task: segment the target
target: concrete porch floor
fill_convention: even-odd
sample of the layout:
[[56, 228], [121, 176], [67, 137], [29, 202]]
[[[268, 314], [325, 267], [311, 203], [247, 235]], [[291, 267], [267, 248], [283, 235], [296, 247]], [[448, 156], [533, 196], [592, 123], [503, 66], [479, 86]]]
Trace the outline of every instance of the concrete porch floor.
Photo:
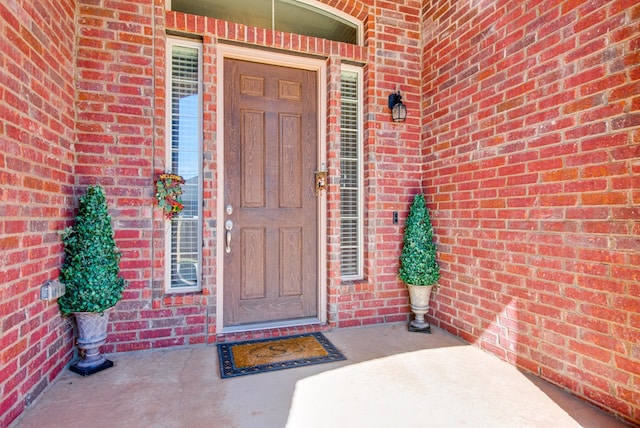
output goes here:
[[481, 351], [438, 329], [431, 334], [409, 333], [404, 325], [395, 324], [332, 331], [324, 333], [348, 358], [344, 361], [227, 379], [220, 379], [216, 346], [114, 354], [109, 357], [115, 363], [114, 367], [86, 378], [66, 371], [12, 424], [11, 428], [80, 427], [249, 427], [253, 428], [286, 427], [294, 428], [387, 427], [411, 426], [436, 427], [528, 427], [553, 428], [576, 427], [608, 428], [628, 426], [596, 408]]

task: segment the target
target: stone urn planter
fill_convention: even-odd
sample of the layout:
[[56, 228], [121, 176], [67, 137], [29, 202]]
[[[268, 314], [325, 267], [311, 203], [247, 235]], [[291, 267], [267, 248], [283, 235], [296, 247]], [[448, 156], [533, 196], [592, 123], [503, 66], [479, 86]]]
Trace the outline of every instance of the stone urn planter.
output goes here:
[[415, 317], [409, 324], [408, 329], [412, 332], [418, 332], [431, 333], [430, 324], [425, 321], [425, 315], [428, 314], [430, 298], [433, 286], [423, 286], [407, 285], [409, 293], [410, 307]]
[[114, 236], [104, 190], [100, 185], [88, 187], [85, 195], [80, 198], [75, 224], [63, 230], [61, 234], [65, 252], [65, 259], [60, 271], [60, 281], [65, 284], [65, 293], [57, 300], [63, 315], [75, 315], [78, 337], [77, 342], [81, 359], [70, 367], [70, 371], [86, 376], [113, 366], [113, 363], [100, 354], [100, 347], [105, 343], [107, 336], [107, 325], [110, 311], [123, 297], [122, 293], [127, 283], [119, 274], [119, 263], [121, 255], [115, 244]]
[[83, 376], [87, 376], [113, 366], [113, 362], [109, 360], [101, 354], [100, 347], [106, 342], [107, 334], [107, 327], [110, 310], [103, 313], [81, 312], [74, 313], [76, 321], [78, 333], [77, 343], [80, 351], [81, 359], [70, 367], [71, 371]]
[[411, 205], [404, 232], [402, 252], [400, 259], [399, 277], [407, 286], [409, 293], [410, 307], [415, 316], [408, 326], [409, 331], [416, 332], [431, 333], [430, 325], [424, 319], [429, 309], [429, 305], [432, 289], [437, 286], [440, 275], [439, 266], [436, 259], [436, 245], [433, 239], [433, 230], [428, 210], [425, 202], [424, 195], [418, 194]]

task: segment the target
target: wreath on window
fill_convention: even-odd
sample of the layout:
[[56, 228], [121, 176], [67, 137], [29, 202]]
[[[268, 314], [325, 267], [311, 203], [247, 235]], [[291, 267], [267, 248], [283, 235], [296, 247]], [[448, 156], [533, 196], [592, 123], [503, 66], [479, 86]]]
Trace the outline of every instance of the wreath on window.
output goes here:
[[167, 173], [158, 174], [155, 184], [156, 196], [157, 205], [162, 208], [167, 219], [172, 219], [174, 215], [176, 215], [180, 213], [184, 207], [181, 197], [182, 193], [182, 186], [184, 183], [184, 179], [179, 175]]

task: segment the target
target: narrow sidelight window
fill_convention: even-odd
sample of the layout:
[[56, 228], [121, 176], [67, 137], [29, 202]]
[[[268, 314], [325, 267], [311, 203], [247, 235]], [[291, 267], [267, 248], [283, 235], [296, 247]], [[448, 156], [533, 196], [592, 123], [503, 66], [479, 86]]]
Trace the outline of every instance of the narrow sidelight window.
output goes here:
[[166, 292], [197, 291], [201, 289], [201, 261], [202, 235], [201, 231], [202, 205], [202, 102], [201, 43], [176, 39], [167, 40], [169, 73], [167, 80], [167, 170], [182, 177], [185, 181], [182, 196], [184, 207], [180, 213], [167, 222], [166, 239], [167, 244], [166, 249], [168, 270], [166, 280]]
[[362, 199], [362, 158], [361, 107], [362, 103], [361, 76], [361, 69], [355, 67], [343, 66], [341, 80], [340, 162], [341, 176], [340, 182], [341, 246], [341, 274], [343, 279], [362, 279], [363, 240]]

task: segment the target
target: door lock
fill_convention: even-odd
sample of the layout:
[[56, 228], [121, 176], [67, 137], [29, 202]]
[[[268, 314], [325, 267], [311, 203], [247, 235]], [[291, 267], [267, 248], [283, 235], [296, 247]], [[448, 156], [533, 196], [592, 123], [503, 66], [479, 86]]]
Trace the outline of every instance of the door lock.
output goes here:
[[315, 187], [316, 195], [319, 195], [321, 191], [326, 190], [327, 182], [327, 172], [325, 171], [316, 171], [315, 174]]

